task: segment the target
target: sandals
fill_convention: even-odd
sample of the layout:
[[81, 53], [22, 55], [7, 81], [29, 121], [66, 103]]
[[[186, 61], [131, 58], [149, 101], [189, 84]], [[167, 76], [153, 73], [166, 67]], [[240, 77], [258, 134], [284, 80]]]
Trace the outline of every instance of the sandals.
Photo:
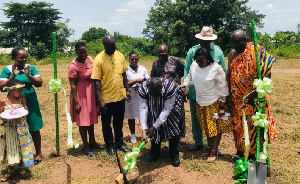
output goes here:
[[5, 182], [9, 180], [13, 175], [12, 173], [7, 173], [3, 175], [0, 180], [1, 182]]
[[14, 168], [10, 169], [12, 168], [8, 168], [7, 171], [7, 173], [2, 176], [0, 180], [2, 182], [6, 182], [7, 181], [16, 174], [16, 169]]
[[20, 178], [24, 179], [25, 178], [29, 177], [30, 176], [30, 172], [28, 168], [21, 168], [20, 175], [19, 173]]
[[217, 150], [211, 150], [211, 152], [215, 153], [215, 156], [209, 157], [207, 158], [206, 163], [213, 163], [216, 159], [217, 161], [218, 155], [218, 154]]

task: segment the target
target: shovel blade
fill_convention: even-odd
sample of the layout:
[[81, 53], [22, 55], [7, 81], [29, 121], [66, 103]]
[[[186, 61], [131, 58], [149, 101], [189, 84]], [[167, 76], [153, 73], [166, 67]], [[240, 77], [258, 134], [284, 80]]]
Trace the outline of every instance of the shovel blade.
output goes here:
[[267, 182], [267, 163], [263, 163], [259, 162], [257, 163], [252, 160], [249, 160], [248, 169], [248, 173], [247, 184], [266, 184]]

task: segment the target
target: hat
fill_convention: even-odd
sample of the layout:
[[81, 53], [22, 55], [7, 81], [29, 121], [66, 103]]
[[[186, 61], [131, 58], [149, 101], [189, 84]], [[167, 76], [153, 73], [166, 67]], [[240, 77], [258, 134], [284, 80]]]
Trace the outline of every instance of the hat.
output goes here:
[[0, 116], [1, 118], [9, 120], [14, 119], [20, 118], [27, 115], [28, 113], [28, 111], [22, 107], [23, 108], [18, 108], [10, 110], [6, 110], [0, 114]]
[[203, 40], [215, 40], [217, 39], [217, 35], [213, 34], [213, 29], [211, 27], [205, 26], [204, 26], [201, 31], [201, 32], [195, 35], [196, 38]]

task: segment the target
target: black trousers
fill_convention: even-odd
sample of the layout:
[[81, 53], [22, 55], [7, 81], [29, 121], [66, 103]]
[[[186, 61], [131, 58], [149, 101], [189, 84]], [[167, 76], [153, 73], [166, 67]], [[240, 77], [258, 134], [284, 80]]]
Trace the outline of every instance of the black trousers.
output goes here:
[[[169, 140], [169, 155], [172, 161], [176, 160], [174, 159], [179, 159], [179, 137], [181, 136], [175, 136], [170, 139]], [[151, 142], [151, 147], [150, 152], [151, 156], [158, 158], [160, 155], [160, 153], [161, 143], [156, 144], [155, 142]]]
[[[107, 103], [106, 106], [106, 112], [105, 114], [101, 114], [102, 127], [104, 140], [107, 148], [113, 147], [115, 144], [117, 147], [117, 148], [122, 146], [124, 145], [123, 138], [123, 131], [122, 133], [124, 117], [125, 105], [125, 99], [122, 100], [117, 102]], [[113, 125], [115, 141], [114, 145], [113, 135], [111, 125], [111, 118], [113, 118]]]

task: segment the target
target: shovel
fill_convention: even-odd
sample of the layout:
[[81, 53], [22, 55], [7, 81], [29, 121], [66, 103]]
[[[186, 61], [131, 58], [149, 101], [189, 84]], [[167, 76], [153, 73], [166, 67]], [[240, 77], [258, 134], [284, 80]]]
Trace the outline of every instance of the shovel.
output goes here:
[[[249, 160], [248, 167], [248, 177], [247, 184], [266, 184], [267, 182], [267, 175], [268, 165], [266, 162], [267, 159], [265, 153], [264, 155], [260, 155], [260, 149], [261, 131], [261, 127], [259, 126], [257, 126], [257, 138], [256, 157], [256, 161], [254, 162], [253, 160]], [[265, 100], [263, 99], [256, 99], [254, 100], [259, 112], [263, 113], [265, 109]], [[257, 105], [257, 101], [262, 102], [260, 108]]]
[[247, 184], [266, 184], [267, 182], [267, 167], [268, 167], [267, 163], [260, 162], [260, 136], [261, 132], [260, 127], [257, 127], [257, 146], [256, 161], [250, 160], [249, 159], [248, 170], [248, 175]]

